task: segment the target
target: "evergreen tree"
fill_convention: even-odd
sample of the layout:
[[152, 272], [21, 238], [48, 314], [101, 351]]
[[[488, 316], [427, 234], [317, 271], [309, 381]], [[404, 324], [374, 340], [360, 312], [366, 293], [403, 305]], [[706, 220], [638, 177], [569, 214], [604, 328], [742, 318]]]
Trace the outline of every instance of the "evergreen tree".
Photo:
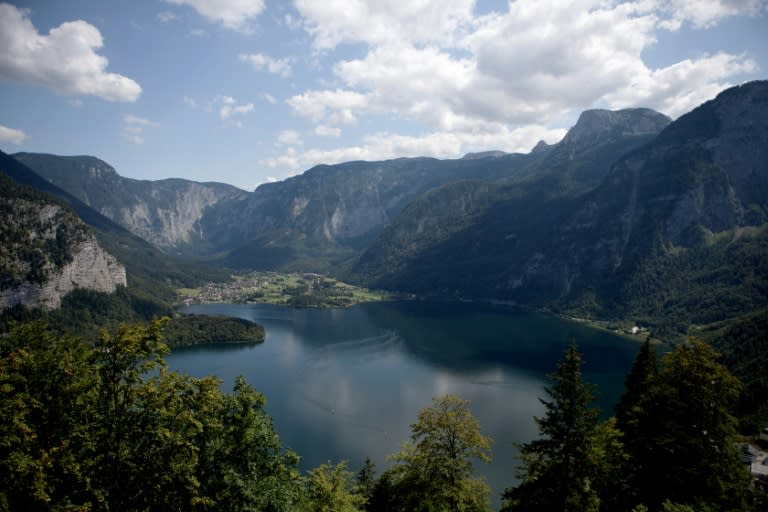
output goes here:
[[663, 357], [663, 366], [647, 392], [642, 395], [628, 422], [630, 433], [643, 436], [642, 442], [631, 440], [630, 465], [633, 483], [638, 493], [638, 499], [655, 511], [666, 501], [700, 509], [710, 506], [727, 510], [740, 510], [746, 505], [748, 484], [746, 471], [740, 460], [735, 443], [737, 421], [731, 412], [739, 398], [740, 384], [724, 366], [716, 362], [718, 355], [710, 346], [700, 341], [690, 339]]
[[358, 492], [365, 500], [366, 505], [369, 503], [373, 495], [376, 484], [376, 470], [375, 465], [369, 457], [366, 457], [364, 464], [357, 476], [357, 484]]
[[630, 370], [625, 379], [625, 391], [616, 406], [616, 413], [617, 427], [626, 434], [630, 434], [632, 419], [634, 413], [633, 409], [638, 407], [642, 396], [646, 394], [658, 372], [658, 362], [656, 353], [647, 337], [636, 357]]
[[625, 379], [625, 390], [616, 407], [616, 426], [622, 433], [621, 437], [626, 453], [631, 457], [621, 472], [622, 478], [617, 478], [617, 494], [620, 503], [624, 504], [626, 508], [639, 504], [643, 501], [642, 497], [637, 495], [639, 485], [636, 481], [636, 475], [645, 471], [639, 468], [644, 458], [631, 455], [641, 454], [652, 441], [650, 432], [647, 432], [638, 420], [638, 416], [644, 414], [643, 407], [641, 403], [648, 395], [658, 374], [658, 359], [649, 339], [646, 339], [636, 357], [630, 370]]
[[611, 422], [599, 425], [599, 410], [589, 407], [593, 397], [592, 386], [583, 382], [581, 377], [582, 357], [573, 343], [554, 373], [550, 375], [553, 384], [545, 389], [549, 400], [541, 399], [546, 411], [544, 418], [534, 418], [539, 428], [540, 438], [520, 446], [522, 465], [518, 475], [521, 481], [517, 487], [507, 489], [504, 494], [505, 502], [502, 511], [596, 511], [601, 509], [601, 490], [611, 482], [611, 478], [622, 456], [619, 434]]

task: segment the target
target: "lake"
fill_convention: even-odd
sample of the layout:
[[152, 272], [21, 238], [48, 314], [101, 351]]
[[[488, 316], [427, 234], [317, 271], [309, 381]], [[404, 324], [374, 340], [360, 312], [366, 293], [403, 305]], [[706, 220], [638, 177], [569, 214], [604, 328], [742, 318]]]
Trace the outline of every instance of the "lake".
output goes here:
[[407, 439], [420, 409], [430, 405], [432, 397], [452, 393], [472, 401], [471, 410], [482, 426], [483, 433], [493, 438], [493, 463], [476, 466], [491, 486], [493, 503], [498, 503], [499, 493], [515, 482], [515, 443], [528, 441], [538, 436], [533, 417], [544, 413], [540, 402], [548, 377], [573, 339], [585, 356], [584, 379], [597, 385], [597, 403], [608, 415], [623, 391], [623, 380], [640, 346], [638, 342], [557, 318], [514, 311], [499, 306], [458, 303], [403, 302], [362, 304], [346, 309], [296, 309], [267, 305], [215, 304], [191, 306], [181, 310], [186, 313], [230, 315], [256, 321], [265, 327], [268, 339], [260, 345], [229, 344], [178, 349], [166, 358], [170, 367], [196, 376], [214, 374], [223, 380], [225, 389], [230, 392], [236, 375], [241, 375], [267, 398], [267, 409], [284, 444], [302, 456], [301, 468], [307, 469], [328, 461], [349, 460], [349, 468], [356, 473], [368, 455], [376, 464], [379, 473], [388, 466], [387, 455], [396, 452]]

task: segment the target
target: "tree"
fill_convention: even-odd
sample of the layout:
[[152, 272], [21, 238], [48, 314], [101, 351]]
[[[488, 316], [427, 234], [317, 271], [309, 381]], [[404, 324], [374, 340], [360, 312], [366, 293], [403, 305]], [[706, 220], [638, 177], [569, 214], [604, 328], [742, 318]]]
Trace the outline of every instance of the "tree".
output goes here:
[[357, 482], [358, 492], [365, 500], [366, 505], [369, 503], [373, 495], [376, 485], [376, 470], [375, 465], [369, 457], [366, 457], [364, 464], [357, 476]]
[[487, 509], [489, 488], [484, 481], [473, 476], [472, 458], [489, 463], [491, 440], [480, 433], [480, 425], [471, 413], [468, 402], [451, 394], [433, 399], [433, 405], [422, 410], [419, 414], [418, 421], [411, 426], [411, 443], [406, 443], [403, 449], [392, 457], [396, 464], [385, 475], [389, 479], [396, 499], [394, 504], [395, 510], [422, 511], [483, 511]]
[[632, 418], [636, 412], [634, 408], [638, 407], [641, 399], [648, 391], [658, 373], [658, 363], [656, 353], [650, 342], [648, 337], [643, 344], [635, 359], [631, 368], [625, 379], [625, 391], [616, 407], [617, 427], [626, 434], [630, 434], [631, 430]]
[[200, 463], [198, 467], [198, 478], [202, 485], [203, 493], [212, 504], [205, 510], [228, 511], [291, 511], [301, 497], [301, 479], [296, 467], [300, 458], [291, 451], [285, 451], [273, 427], [272, 420], [264, 410], [266, 401], [263, 395], [255, 390], [241, 377], [237, 377], [232, 395], [221, 396], [216, 402], [198, 439]]
[[59, 510], [124, 511], [209, 510], [282, 512], [295, 507], [301, 490], [301, 478], [295, 467], [299, 458], [282, 449], [269, 418], [263, 410], [265, 399], [239, 378], [232, 395], [221, 393], [219, 381], [211, 377], [199, 379], [167, 371], [162, 356], [167, 350], [162, 341], [162, 321], [148, 325], [122, 326], [103, 332], [100, 341], [93, 347], [76, 338], [52, 336], [41, 322], [17, 328], [10, 337], [0, 339], [0, 469], [0, 510]]
[[347, 470], [346, 461], [334, 465], [328, 462], [310, 470], [308, 477], [307, 487], [302, 510], [308, 512], [357, 512], [361, 510], [365, 501], [364, 497], [356, 493], [353, 478], [353, 473]]
[[0, 338], [0, 476], [0, 510], [64, 510], [79, 503], [88, 493], [84, 481], [87, 471], [79, 456], [82, 445], [87, 441], [85, 425], [88, 419], [81, 404], [92, 402], [95, 377], [89, 370], [89, 350], [78, 340], [69, 336], [57, 338], [48, 333], [46, 323], [36, 322], [15, 328], [9, 338]]
[[[646, 398], [658, 375], [658, 362], [656, 353], [648, 337], [643, 344], [635, 359], [631, 368], [625, 379], [625, 390], [616, 407], [616, 426], [621, 432], [621, 438], [627, 455], [641, 454], [652, 441], [650, 432], [645, 431], [643, 425], [637, 421], [638, 416], [644, 414], [642, 403]], [[642, 496], [638, 496], [638, 484], [635, 477], [640, 473], [639, 468], [643, 457], [631, 457], [620, 474], [624, 476], [618, 483], [621, 488], [616, 493], [626, 508], [640, 504], [643, 500]]]
[[643, 433], [644, 439], [641, 445], [631, 442], [630, 465], [633, 483], [641, 500], [653, 510], [658, 509], [665, 501], [692, 506], [698, 510], [708, 505], [729, 510], [743, 508], [746, 499], [748, 484], [746, 471], [740, 461], [735, 443], [737, 421], [731, 412], [739, 398], [740, 384], [717, 359], [718, 353], [704, 342], [690, 339], [663, 357], [663, 366], [647, 392], [643, 394], [634, 409], [628, 424], [631, 432]]
[[544, 418], [534, 418], [539, 428], [540, 438], [520, 446], [522, 467], [517, 474], [521, 481], [517, 487], [507, 489], [504, 494], [505, 502], [502, 510], [509, 511], [596, 511], [600, 509], [604, 489], [611, 484], [613, 474], [623, 455], [618, 431], [612, 422], [599, 425], [599, 410], [589, 407], [593, 397], [592, 387], [581, 380], [582, 357], [573, 343], [554, 373], [550, 375], [553, 384], [545, 389], [550, 400], [541, 399], [546, 411]]

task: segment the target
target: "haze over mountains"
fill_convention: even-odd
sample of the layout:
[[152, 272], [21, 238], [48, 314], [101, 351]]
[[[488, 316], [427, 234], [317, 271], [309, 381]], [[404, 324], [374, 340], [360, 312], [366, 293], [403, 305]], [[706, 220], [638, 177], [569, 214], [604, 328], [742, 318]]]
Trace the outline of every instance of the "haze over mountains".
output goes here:
[[554, 145], [540, 143], [529, 154], [477, 153], [455, 160], [413, 158], [316, 166], [301, 175], [246, 192], [227, 185], [173, 179], [151, 182], [123, 179], [109, 165], [93, 157], [69, 157], [24, 153], [13, 157], [103, 215], [165, 251], [189, 259], [202, 259], [239, 269], [325, 271], [362, 284], [445, 298], [494, 299], [598, 316], [643, 318], [654, 325], [673, 312], [679, 325], [715, 322], [767, 306], [768, 254], [765, 227], [768, 217], [768, 82], [752, 82], [729, 90], [675, 121], [649, 109], [585, 111], [563, 139]]

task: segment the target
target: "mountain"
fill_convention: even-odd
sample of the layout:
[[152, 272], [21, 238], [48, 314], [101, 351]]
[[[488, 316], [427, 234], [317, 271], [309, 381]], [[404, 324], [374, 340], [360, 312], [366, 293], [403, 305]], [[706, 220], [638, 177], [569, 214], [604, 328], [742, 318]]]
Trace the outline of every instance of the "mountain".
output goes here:
[[[768, 82], [753, 82], [727, 91], [664, 128], [661, 133], [615, 160], [597, 186], [574, 194], [549, 193], [534, 179], [494, 188], [492, 201], [478, 201], [468, 220], [465, 212], [446, 206], [443, 217], [427, 214], [427, 209], [412, 203], [351, 265], [347, 276], [372, 286], [453, 297], [492, 298], [527, 304], [548, 305], [583, 314], [630, 316], [658, 323], [673, 314], [678, 325], [703, 324], [751, 311], [765, 304], [768, 296], [768, 239], [765, 234], [768, 212]], [[599, 117], [591, 114], [579, 122], [559, 144], [535, 152], [562, 175], [589, 176], [563, 156], [571, 143], [586, 148], [600, 140], [602, 130], [575, 128], [601, 125]], [[418, 226], [436, 218], [457, 228], [425, 239]], [[451, 185], [441, 192], [444, 206], [459, 196]], [[538, 170], [538, 180], [552, 183], [552, 172]], [[441, 202], [430, 196], [419, 201]]]
[[205, 242], [205, 234], [201, 229], [199, 223], [206, 209], [220, 201], [244, 198], [248, 193], [235, 187], [219, 183], [201, 183], [180, 179], [167, 179], [155, 181], [136, 180], [120, 176], [111, 166], [99, 159], [91, 156], [63, 156], [29, 153], [17, 153], [12, 156], [44, 178], [131, 232], [167, 252], [182, 252]]
[[129, 293], [141, 293], [151, 300], [171, 300], [174, 295], [173, 286], [193, 286], [203, 280], [212, 279], [224, 280], [229, 276], [226, 272], [199, 265], [182, 262], [164, 254], [152, 245], [99, 213], [74, 196], [54, 185], [14, 158], [0, 151], [0, 170], [18, 184], [25, 185], [55, 198], [73, 210], [77, 216], [85, 222], [100, 244], [126, 267]]
[[3, 248], [0, 252], [0, 311], [18, 305], [54, 310], [60, 306], [64, 296], [75, 289], [114, 293], [118, 286], [126, 287], [126, 269], [116, 258], [103, 249], [87, 227], [69, 207], [46, 194], [16, 183], [0, 171], [0, 238], [3, 242]]
[[349, 162], [332, 166], [320, 165], [285, 181], [263, 185], [243, 200], [222, 202], [210, 208], [201, 221], [202, 228], [212, 239], [214, 246], [234, 248], [223, 260], [232, 267], [329, 271], [367, 246], [413, 201], [447, 185], [468, 180], [492, 183], [513, 183], [548, 172], [555, 184], [547, 184], [545, 188], [550, 191], [574, 190], [588, 187], [608, 171], [606, 160], [641, 145], [660, 131], [670, 121], [666, 116], [646, 109], [631, 109], [618, 112], [599, 111], [582, 116], [574, 132], [561, 143], [544, 152], [513, 154], [494, 152], [471, 154], [456, 160], [442, 160], [427, 158], [404, 158], [379, 162]]

